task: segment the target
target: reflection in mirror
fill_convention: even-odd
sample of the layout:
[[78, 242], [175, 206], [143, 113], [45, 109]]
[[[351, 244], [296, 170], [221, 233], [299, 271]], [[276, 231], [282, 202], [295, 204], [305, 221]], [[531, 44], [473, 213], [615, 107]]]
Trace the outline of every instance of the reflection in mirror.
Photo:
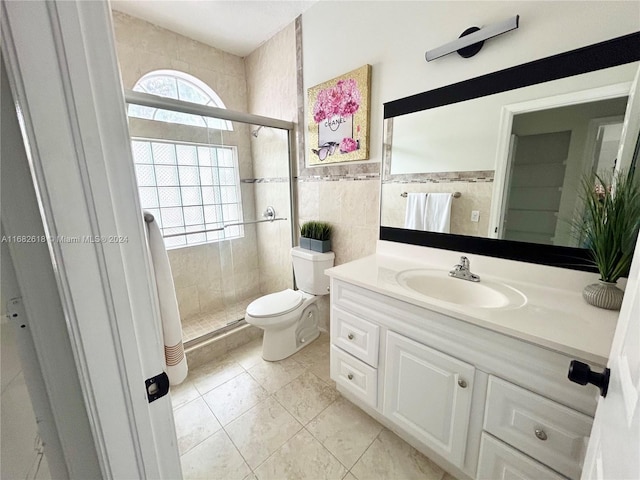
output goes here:
[[600, 172], [623, 168], [629, 170], [634, 165], [622, 165], [616, 161], [629, 93], [640, 62], [634, 62], [415, 112], [386, 119], [381, 205], [381, 226], [403, 229], [435, 230], [406, 222], [414, 214], [415, 201], [402, 196], [403, 192], [423, 194], [427, 202], [430, 194], [460, 192], [461, 196], [450, 201], [450, 211], [437, 211], [439, 215], [449, 216], [450, 229], [439, 231], [460, 235], [503, 239], [547, 245], [579, 247], [571, 229], [572, 221], [581, 208], [578, 191], [582, 175], [592, 171]]
[[[591, 102], [515, 115], [510, 134], [509, 150], [506, 161], [500, 216], [497, 220], [497, 238], [563, 246], [578, 246], [578, 239], [571, 227], [574, 222], [574, 215], [580, 215], [581, 205], [579, 191], [581, 178], [592, 171], [613, 173], [620, 140], [622, 122], [627, 104], [627, 96], [607, 100]], [[605, 141], [599, 127], [612, 126]], [[599, 140], [601, 149], [596, 145]]]

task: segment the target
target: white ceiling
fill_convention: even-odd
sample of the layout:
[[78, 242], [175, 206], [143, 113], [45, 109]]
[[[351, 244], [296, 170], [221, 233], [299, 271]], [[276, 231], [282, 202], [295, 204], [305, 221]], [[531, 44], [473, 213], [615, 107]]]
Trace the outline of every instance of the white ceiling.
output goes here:
[[299, 15], [319, 0], [112, 0], [111, 5], [113, 9], [147, 21], [167, 29], [236, 55], [243, 57], [250, 53], [290, 23]]

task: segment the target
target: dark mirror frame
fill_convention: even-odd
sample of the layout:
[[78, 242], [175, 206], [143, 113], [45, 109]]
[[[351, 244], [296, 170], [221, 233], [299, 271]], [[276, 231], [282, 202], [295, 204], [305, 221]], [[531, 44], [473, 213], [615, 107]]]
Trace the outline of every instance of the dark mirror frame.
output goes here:
[[[384, 119], [412, 113], [550, 81], [634, 62], [640, 60], [640, 31], [631, 34], [520, 65], [400, 99], [384, 103]], [[383, 240], [475, 254], [578, 270], [597, 272], [590, 259], [589, 251], [581, 248], [536, 244], [525, 242], [411, 230], [381, 226], [379, 238]], [[636, 157], [640, 142], [636, 142]]]

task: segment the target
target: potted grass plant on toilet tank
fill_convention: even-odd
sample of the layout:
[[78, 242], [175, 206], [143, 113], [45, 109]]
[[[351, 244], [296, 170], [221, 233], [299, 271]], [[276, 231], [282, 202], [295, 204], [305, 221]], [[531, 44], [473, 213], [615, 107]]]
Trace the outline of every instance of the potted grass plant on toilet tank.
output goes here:
[[310, 221], [302, 224], [300, 228], [300, 247], [303, 248], [323, 253], [331, 251], [331, 242], [332, 226], [326, 222], [314, 221]]

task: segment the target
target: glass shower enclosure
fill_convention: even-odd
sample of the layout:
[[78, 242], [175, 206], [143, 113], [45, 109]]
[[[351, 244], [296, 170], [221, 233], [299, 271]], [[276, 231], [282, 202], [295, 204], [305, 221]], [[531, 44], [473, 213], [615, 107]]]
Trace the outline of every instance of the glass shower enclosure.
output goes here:
[[141, 206], [155, 217], [162, 232], [170, 261], [182, 323], [183, 341], [188, 346], [243, 324], [244, 313], [248, 304], [259, 296], [294, 287], [289, 252], [294, 243], [292, 181], [293, 123], [134, 91], [127, 91], [125, 97], [128, 104], [129, 127]]

